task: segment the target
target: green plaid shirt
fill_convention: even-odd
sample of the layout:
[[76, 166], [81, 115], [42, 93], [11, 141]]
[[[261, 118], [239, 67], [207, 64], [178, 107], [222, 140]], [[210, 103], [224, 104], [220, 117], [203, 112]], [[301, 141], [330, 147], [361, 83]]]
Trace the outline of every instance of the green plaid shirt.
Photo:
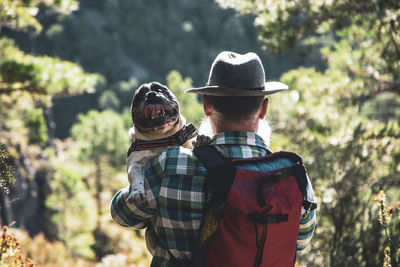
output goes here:
[[[192, 253], [195, 248], [202, 216], [205, 209], [206, 197], [205, 190], [206, 170], [193, 154], [192, 150], [181, 147], [172, 147], [149, 162], [145, 169], [145, 181], [146, 201], [136, 206], [126, 202], [129, 186], [117, 192], [111, 203], [111, 213], [114, 220], [124, 226], [129, 226], [139, 229], [147, 226], [150, 218], [156, 219], [155, 230], [160, 240], [152, 260], [151, 266], [177, 266], [188, 263]], [[267, 147], [259, 135], [249, 132], [224, 132], [215, 136], [211, 144], [216, 146], [217, 150], [225, 157], [234, 159], [264, 156], [268, 153]], [[316, 220], [315, 211], [302, 213], [297, 244], [297, 249], [302, 250], [310, 241], [314, 232]], [[272, 164], [246, 164], [239, 167], [262, 171], [266, 171], [284, 166], [292, 165], [291, 161], [284, 159], [280, 159]], [[314, 200], [313, 192], [310, 182], [307, 191], [309, 200]], [[208, 196], [212, 194], [210, 187]]]

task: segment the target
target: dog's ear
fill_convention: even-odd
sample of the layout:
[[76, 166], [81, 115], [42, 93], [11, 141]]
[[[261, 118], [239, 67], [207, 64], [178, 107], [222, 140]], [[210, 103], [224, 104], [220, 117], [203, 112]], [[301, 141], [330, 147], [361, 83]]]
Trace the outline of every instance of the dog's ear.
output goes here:
[[[162, 84], [158, 82], [151, 82], [149, 88], [153, 91], [160, 91], [170, 100], [174, 101], [178, 103], [178, 101], [176, 97], [170, 88], [169, 88], [165, 85]], [[179, 107], [179, 104], [178, 105]]]
[[150, 87], [151, 90], [154, 91], [158, 89], [161, 89], [168, 90], [168, 88], [160, 83], [158, 82], [154, 82], [156, 81], [152, 82], [151, 82], [149, 87]]
[[133, 109], [139, 105], [143, 100], [145, 98], [145, 94], [150, 90], [150, 84], [145, 84], [147, 83], [143, 84], [137, 89], [136, 90], [133, 97], [132, 98], [130, 109], [131, 114], [133, 113]]

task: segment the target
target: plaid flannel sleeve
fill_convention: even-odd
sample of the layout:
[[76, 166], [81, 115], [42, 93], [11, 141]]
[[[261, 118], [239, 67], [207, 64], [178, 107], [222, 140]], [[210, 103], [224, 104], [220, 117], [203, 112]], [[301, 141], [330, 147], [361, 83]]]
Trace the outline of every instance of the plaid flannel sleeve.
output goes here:
[[[306, 212], [303, 208], [300, 221], [299, 234], [298, 233], [297, 247], [297, 251], [301, 251], [305, 249], [305, 248], [310, 242], [313, 236], [315, 230], [316, 224], [316, 210], [308, 211]], [[307, 199], [310, 201], [314, 201], [314, 195], [312, 185], [307, 175], [308, 184], [307, 189]]]
[[164, 171], [166, 154], [164, 151], [162, 154], [149, 162], [146, 166], [145, 173], [144, 186], [146, 193], [146, 199], [141, 203], [137, 205], [126, 201], [129, 193], [129, 185], [126, 187], [118, 191], [114, 196], [111, 202], [110, 209], [112, 218], [118, 223], [123, 226], [139, 229], [146, 227], [150, 218], [156, 215], [157, 199], [159, 194], [161, 178]]

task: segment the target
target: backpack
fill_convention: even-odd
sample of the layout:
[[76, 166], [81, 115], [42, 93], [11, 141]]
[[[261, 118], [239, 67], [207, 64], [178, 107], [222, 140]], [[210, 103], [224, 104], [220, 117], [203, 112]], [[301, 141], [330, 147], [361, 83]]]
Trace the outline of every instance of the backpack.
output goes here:
[[[194, 267], [200, 266], [215, 267], [227, 266], [231, 267], [262, 266], [293, 266], [295, 262], [297, 240], [302, 206], [309, 211], [317, 208], [315, 203], [307, 201], [306, 196], [307, 181], [306, 170], [299, 155], [289, 152], [283, 152], [271, 153], [263, 157], [230, 160], [225, 158], [212, 146], [196, 147], [193, 152], [206, 168], [208, 173], [207, 180], [214, 193], [206, 207], [205, 214], [202, 219], [199, 238], [196, 249], [189, 266]], [[254, 164], [271, 162], [280, 158], [289, 159], [294, 165], [263, 172], [235, 167], [232, 165], [245, 163]]]

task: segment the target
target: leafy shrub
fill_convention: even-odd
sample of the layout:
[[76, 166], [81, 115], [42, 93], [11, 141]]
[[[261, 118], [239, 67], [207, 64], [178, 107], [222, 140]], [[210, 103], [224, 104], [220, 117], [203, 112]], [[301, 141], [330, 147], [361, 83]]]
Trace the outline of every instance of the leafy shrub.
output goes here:
[[14, 183], [13, 172], [14, 174], [14, 160], [7, 150], [5, 146], [6, 145], [0, 144], [0, 194], [2, 190], [4, 193], [8, 193], [9, 187], [13, 185]]
[[[398, 232], [400, 221], [400, 202], [397, 202], [397, 205], [389, 204], [389, 206], [386, 202], [386, 193], [382, 190], [376, 195], [375, 200], [378, 204], [378, 220], [384, 229], [386, 241], [386, 246], [384, 250], [384, 258], [383, 267], [399, 266], [400, 262], [400, 232]], [[397, 218], [395, 215], [397, 212]]]
[[2, 230], [2, 234], [0, 238], [0, 266], [17, 267], [17, 266], [22, 267], [26, 266], [29, 267], [35, 266], [34, 262], [30, 259], [21, 254], [21, 248], [18, 239], [14, 236], [8, 233], [8, 227], [4, 226]]

